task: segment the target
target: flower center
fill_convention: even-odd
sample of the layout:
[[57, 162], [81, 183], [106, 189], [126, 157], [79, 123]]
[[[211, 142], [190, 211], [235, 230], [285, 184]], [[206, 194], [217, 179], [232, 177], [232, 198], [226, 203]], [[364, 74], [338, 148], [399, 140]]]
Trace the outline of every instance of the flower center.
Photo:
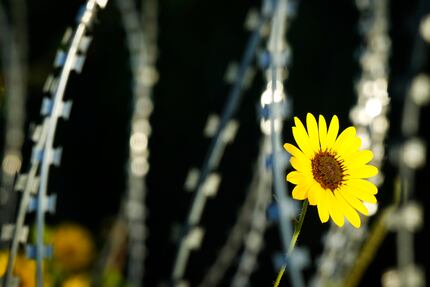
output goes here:
[[342, 164], [339, 160], [335, 158], [335, 154], [325, 151], [317, 153], [311, 161], [312, 167], [312, 172], [315, 179], [323, 188], [327, 189], [327, 188], [333, 191], [341, 185], [344, 174], [344, 169]]

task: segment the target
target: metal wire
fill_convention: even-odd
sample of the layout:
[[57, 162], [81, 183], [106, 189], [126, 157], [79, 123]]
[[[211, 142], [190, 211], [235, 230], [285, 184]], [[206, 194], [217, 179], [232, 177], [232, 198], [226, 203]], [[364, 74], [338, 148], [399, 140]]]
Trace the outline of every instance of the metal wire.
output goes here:
[[51, 113], [48, 119], [48, 132], [41, 162], [40, 183], [38, 194], [38, 206], [36, 214], [37, 233], [36, 248], [36, 254], [38, 286], [43, 286], [43, 268], [42, 263], [45, 251], [43, 239], [45, 220], [44, 202], [47, 194], [50, 167], [55, 157], [54, 139], [56, 131], [58, 120], [62, 113], [64, 92], [66, 88], [71, 71], [77, 69], [77, 64], [78, 54], [82, 49], [82, 41], [88, 28], [96, 14], [97, 7], [104, 8], [108, 1], [103, 1], [89, 0], [86, 4], [83, 12], [79, 20], [79, 23], [72, 37], [70, 46], [65, 57], [64, 63], [59, 77], [57, 86], [53, 95]]
[[11, 2], [11, 7], [12, 17], [10, 26], [7, 20], [4, 9], [0, 6], [0, 21], [1, 31], [0, 42], [3, 47], [2, 52], [2, 61], [6, 78], [6, 84], [5, 95], [6, 99], [5, 140], [2, 165], [0, 195], [0, 206], [4, 205], [0, 212], [1, 221], [8, 222], [14, 211], [16, 196], [12, 192], [14, 179], [16, 174], [20, 169], [22, 161], [21, 149], [24, 141], [25, 105], [26, 98], [27, 52], [26, 6], [25, 1], [19, 0]]
[[[54, 65], [61, 68], [59, 78], [49, 77], [43, 90], [52, 92], [52, 100], [46, 98], [42, 104], [41, 114], [45, 117], [43, 125], [36, 129], [33, 139], [35, 140], [29, 174], [24, 178], [26, 182], [18, 213], [17, 220], [14, 226], [10, 253], [5, 281], [5, 286], [10, 287], [13, 283], [12, 272], [18, 247], [18, 243], [22, 238], [24, 220], [27, 209], [36, 210], [36, 225], [37, 229], [36, 240], [36, 246], [27, 246], [27, 256], [36, 258], [36, 268], [37, 286], [42, 287], [44, 283], [43, 276], [43, 259], [51, 254], [51, 249], [44, 244], [43, 238], [45, 222], [45, 212], [55, 210], [55, 195], [47, 196], [50, 166], [53, 164], [59, 166], [61, 157], [61, 148], [54, 148], [53, 144], [59, 117], [68, 118], [72, 102], [63, 102], [64, 92], [68, 82], [69, 76], [72, 70], [80, 73], [85, 59], [85, 53], [90, 42], [90, 37], [85, 34], [91, 25], [98, 8], [104, 8], [108, 2], [104, 0], [89, 0], [83, 7], [79, 16], [78, 26], [74, 33], [66, 32], [64, 42], [68, 42], [69, 36], [72, 36], [67, 52], [58, 51]], [[30, 192], [37, 190], [37, 194], [34, 198], [30, 198]]]
[[[425, 141], [419, 137], [420, 113], [421, 108], [430, 101], [430, 76], [419, 73], [426, 61], [425, 43], [420, 32], [420, 23], [417, 23], [415, 40], [411, 55], [411, 60], [408, 73], [409, 83], [404, 95], [404, 102], [401, 121], [401, 133], [403, 138], [403, 142], [397, 153], [398, 174], [401, 188], [400, 205], [393, 216], [389, 227], [396, 232], [397, 270], [393, 270], [397, 276], [399, 285], [408, 287], [425, 286], [425, 275], [424, 270], [416, 264], [414, 256], [415, 251], [414, 234], [422, 225], [423, 219], [423, 206], [417, 203], [414, 199], [416, 194], [415, 181], [415, 174], [417, 170], [425, 165], [426, 151]], [[427, 1], [421, 1], [417, 11], [416, 19], [419, 21], [430, 15], [430, 3]]]
[[[361, 14], [359, 22], [359, 30], [363, 36], [365, 47], [360, 56], [361, 76], [356, 83], [357, 103], [351, 110], [350, 117], [357, 130], [357, 135], [362, 139], [362, 147], [373, 151], [374, 157], [371, 164], [375, 166], [380, 170], [378, 175], [370, 180], [379, 187], [382, 185], [384, 178], [381, 170], [385, 156], [385, 147], [384, 142], [388, 131], [389, 121], [387, 115], [389, 109], [388, 82], [388, 65], [391, 44], [388, 33], [388, 4], [386, 0], [379, 1], [356, 1], [357, 7]], [[326, 236], [324, 243], [324, 249], [318, 264], [316, 277], [314, 279], [313, 286], [325, 286], [330, 283], [338, 285], [345, 280], [355, 260], [364, 241], [367, 237], [367, 218], [362, 217], [362, 224], [359, 231], [348, 224], [341, 229], [332, 226]], [[377, 205], [365, 203], [370, 211], [370, 216], [377, 211]]]
[[240, 257], [237, 269], [232, 280], [232, 286], [237, 287], [248, 286], [250, 277], [257, 265], [257, 258], [264, 245], [264, 234], [267, 228], [266, 211], [271, 199], [271, 192], [272, 178], [266, 166], [266, 162], [267, 154], [270, 153], [270, 141], [263, 139], [260, 144], [260, 152], [256, 174], [258, 181], [252, 185], [256, 193], [256, 200], [252, 214], [251, 221], [251, 225], [244, 239], [244, 249]]
[[239, 67], [236, 79], [229, 92], [228, 98], [221, 115], [221, 118], [201, 169], [198, 179], [191, 208], [186, 221], [186, 228], [187, 232], [180, 239], [177, 254], [174, 263], [172, 274], [172, 278], [173, 284], [179, 284], [183, 277], [187, 264], [191, 249], [187, 241], [187, 237], [194, 229], [199, 224], [204, 208], [208, 196], [205, 190], [207, 182], [213, 171], [217, 168], [225, 147], [228, 142], [225, 135], [230, 123], [231, 118], [233, 117], [241, 101], [242, 91], [245, 85], [246, 76], [257, 49], [259, 43], [261, 39], [261, 32], [267, 17], [263, 15], [259, 20], [255, 30], [251, 35], [249, 39]]
[[[262, 184], [265, 181], [261, 178], [262, 174], [259, 170], [260, 170], [262, 166], [261, 162], [265, 160], [265, 154], [261, 148], [260, 153], [258, 157], [257, 164], [254, 171], [248, 193], [238, 216], [235, 225], [230, 229], [229, 236], [213, 264], [209, 269], [199, 286], [204, 287], [218, 286], [228, 268], [230, 267], [235, 259], [238, 252], [242, 245], [244, 238], [247, 233], [247, 231], [250, 227], [251, 222], [253, 222], [252, 218], [256, 216], [254, 211], [257, 207], [262, 205], [261, 203], [257, 204], [258, 199], [262, 201], [260, 194], [270, 190], [270, 186]], [[263, 203], [264, 208], [267, 206]], [[267, 200], [263, 200], [265, 203]]]
[[143, 8], [143, 17], [139, 17], [134, 1], [117, 0], [117, 5], [120, 11], [122, 21], [126, 34], [127, 44], [130, 54], [130, 61], [133, 78], [133, 96], [134, 108], [131, 120], [130, 150], [128, 163], [127, 184], [127, 190], [123, 201], [125, 206], [121, 210], [119, 217], [127, 222], [128, 234], [128, 261], [127, 282], [136, 286], [143, 286], [144, 263], [146, 253], [145, 238], [149, 235], [145, 223], [147, 212], [145, 201], [146, 192], [145, 177], [149, 171], [148, 154], [149, 156], [148, 141], [151, 131], [149, 120], [153, 108], [152, 95], [152, 88], [158, 78], [155, 66], [157, 51], [156, 46], [157, 34], [157, 4], [155, 0], [144, 1]]
[[269, 69], [267, 74], [268, 82], [267, 89], [270, 90], [270, 131], [269, 135], [271, 144], [272, 172], [275, 193], [279, 211], [279, 225], [281, 236], [281, 240], [287, 264], [288, 270], [291, 280], [292, 286], [304, 286], [304, 281], [298, 266], [293, 258], [296, 251], [289, 252], [289, 247], [292, 236], [292, 225], [291, 221], [297, 214], [297, 208], [296, 204], [288, 195], [287, 190], [287, 186], [284, 180], [284, 173], [287, 166], [286, 156], [282, 156], [281, 132], [282, 130], [282, 111], [283, 107], [282, 102], [276, 99], [278, 93], [283, 93], [283, 82], [282, 73], [287, 61], [286, 57], [288, 51], [286, 47], [285, 38], [288, 10], [288, 0], [279, 0], [272, 21], [271, 32], [268, 43], [268, 50], [271, 60]]
[[[257, 184], [270, 191], [268, 187], [273, 186], [279, 211], [279, 226], [284, 253], [284, 259], [288, 264], [288, 270], [293, 286], [304, 286], [304, 282], [300, 272], [300, 268], [293, 259], [294, 253], [287, 256], [288, 250], [292, 236], [291, 220], [297, 215], [297, 205], [288, 197], [283, 174], [287, 164], [287, 155], [282, 153], [281, 142], [282, 119], [285, 115], [285, 93], [283, 89], [283, 80], [282, 76], [287, 60], [288, 50], [286, 49], [285, 38], [288, 10], [287, 1], [282, 0], [277, 2], [265, 1], [265, 8], [274, 12], [271, 21], [271, 29], [267, 47], [270, 60], [267, 71], [267, 87], [261, 98], [262, 109], [266, 109], [270, 112], [260, 120], [263, 134], [261, 148], [263, 153], [269, 161], [269, 170], [267, 170], [267, 161], [259, 162], [263, 165], [259, 168], [261, 182]], [[237, 271], [233, 278], [233, 286], [248, 286], [250, 276], [254, 268], [258, 254], [261, 248], [266, 224], [266, 210], [270, 196], [259, 205], [256, 205], [250, 231], [248, 233], [244, 251], [241, 257]]]

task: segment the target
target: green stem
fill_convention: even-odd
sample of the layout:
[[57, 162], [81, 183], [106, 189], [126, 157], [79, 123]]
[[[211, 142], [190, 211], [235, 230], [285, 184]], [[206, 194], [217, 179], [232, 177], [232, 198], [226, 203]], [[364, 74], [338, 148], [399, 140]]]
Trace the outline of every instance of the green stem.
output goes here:
[[283, 275], [286, 269], [286, 265], [283, 265], [280, 270], [277, 276], [276, 280], [274, 284], [274, 287], [278, 287], [282, 278]]
[[293, 250], [295, 246], [302, 227], [307, 210], [308, 206], [308, 200], [305, 200], [303, 203], [302, 209], [300, 215], [298, 223], [295, 226], [294, 234], [293, 234], [288, 251], [287, 255], [289, 255]]
[[[302, 227], [307, 210], [308, 206], [308, 200], [304, 200], [302, 208], [300, 215], [298, 223], [295, 226], [294, 232], [291, 240], [287, 254], [287, 257], [292, 252], [295, 246]], [[283, 275], [286, 269], [286, 265], [284, 264], [281, 268], [274, 284], [274, 287], [278, 287], [282, 278]]]

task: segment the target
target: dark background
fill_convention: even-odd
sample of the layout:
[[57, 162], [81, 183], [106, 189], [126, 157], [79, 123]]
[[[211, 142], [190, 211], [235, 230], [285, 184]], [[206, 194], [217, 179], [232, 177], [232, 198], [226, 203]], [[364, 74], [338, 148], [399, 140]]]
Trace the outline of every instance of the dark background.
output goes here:
[[[176, 249], [175, 228], [184, 222], [193, 196], [182, 189], [190, 167], [201, 167], [210, 139], [204, 138], [203, 131], [208, 115], [221, 112], [230, 86], [222, 79], [230, 61], [239, 61], [249, 34], [242, 26], [250, 7], [259, 8], [260, 1], [231, 1], [159, 0], [159, 57], [157, 65], [160, 77], [154, 93], [154, 112], [151, 118], [152, 130], [150, 141], [150, 171], [147, 177], [148, 193], [146, 202], [149, 209], [149, 236], [147, 243], [149, 251], [146, 263], [145, 282], [147, 286], [156, 286], [169, 278]], [[62, 166], [52, 172], [50, 190], [58, 194], [57, 214], [48, 218], [50, 224], [66, 221], [73, 221], [87, 226], [101, 245], [105, 239], [104, 232], [119, 208], [119, 202], [124, 190], [131, 104], [131, 75], [124, 35], [115, 1], [110, 1], [106, 9], [99, 14], [93, 40], [82, 75], [72, 75], [66, 96], [74, 101], [70, 120], [60, 124], [56, 142], [64, 147]], [[357, 29], [358, 13], [353, 1], [304, 1], [299, 2], [298, 13], [289, 30], [288, 37], [293, 54], [289, 77], [286, 85], [288, 94], [293, 100], [293, 114], [302, 118], [309, 112], [329, 116], [338, 114], [342, 129], [349, 125], [349, 110], [355, 103], [354, 81], [359, 77], [358, 49], [363, 43]], [[256, 159], [260, 134], [256, 107], [265, 84], [259, 71], [250, 89], [246, 92], [237, 117], [241, 124], [235, 142], [227, 148], [221, 164], [222, 183], [217, 197], [209, 200], [202, 221], [207, 230], [202, 248], [192, 254], [186, 277], [194, 287], [201, 280], [226, 238], [244, 198]], [[74, 23], [79, 6], [85, 1], [28, 1], [29, 51], [30, 65], [28, 111], [28, 122], [38, 122], [43, 83], [52, 70], [52, 62], [65, 29]], [[387, 148], [401, 141], [399, 125], [404, 94], [410, 75], [410, 63], [418, 21], [419, 1], [392, 1], [390, 9], [390, 34], [392, 41], [390, 69], [391, 122]], [[272, 224], [267, 232], [265, 246], [259, 260], [259, 267], [252, 277], [252, 286], [270, 286], [276, 276], [271, 257], [280, 247], [276, 224]], [[313, 261], [304, 274], [310, 279], [315, 267], [315, 258], [322, 252], [321, 236], [328, 229], [328, 224], [321, 225], [315, 208], [310, 208], [298, 244], [310, 248]], [[381, 274], [388, 268], [396, 265], [394, 234], [389, 234], [362, 282], [362, 286], [379, 286]], [[392, 200], [392, 183], [396, 170], [387, 160], [386, 183], [379, 193], [380, 206], [386, 206]], [[417, 173], [417, 197], [425, 207], [429, 201], [428, 186], [425, 181], [430, 172], [427, 166]], [[423, 249], [427, 247], [428, 210], [425, 211], [426, 221], [424, 229], [416, 235], [417, 260], [424, 266], [428, 260]], [[429, 133], [424, 124], [429, 122], [429, 109], [425, 106], [422, 116], [421, 134], [428, 138]], [[292, 142], [290, 118], [285, 125], [284, 142]], [[428, 59], [419, 70], [430, 72]], [[29, 156], [31, 143], [27, 142], [23, 153]], [[232, 269], [223, 282], [226, 287], [232, 274]], [[429, 54], [428, 45], [424, 54]]]

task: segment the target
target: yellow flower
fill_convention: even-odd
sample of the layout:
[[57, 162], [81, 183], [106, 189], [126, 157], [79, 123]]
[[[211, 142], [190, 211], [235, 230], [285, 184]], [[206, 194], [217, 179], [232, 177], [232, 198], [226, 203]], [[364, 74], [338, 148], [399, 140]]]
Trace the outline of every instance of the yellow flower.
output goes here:
[[373, 159], [373, 153], [368, 150], [359, 150], [361, 143], [360, 138], [356, 136], [356, 131], [354, 127], [348, 127], [337, 137], [339, 130], [339, 124], [337, 116], [333, 116], [328, 129], [324, 117], [320, 115], [318, 124], [313, 114], [308, 113], [306, 118], [307, 130], [299, 119], [294, 117], [295, 127], [292, 128], [293, 134], [299, 148], [287, 143], [283, 146], [292, 156], [290, 161], [295, 171], [289, 172], [286, 180], [296, 185], [292, 192], [292, 197], [297, 200], [303, 200], [308, 199], [310, 205], [317, 205], [318, 212], [321, 222], [327, 222], [330, 216], [336, 225], [342, 227], [344, 223], [344, 215], [355, 228], [360, 227], [361, 222], [356, 210], [363, 214], [368, 216], [368, 211], [363, 202], [376, 203], [377, 201], [374, 195], [377, 193], [377, 187], [365, 179], [378, 174], [378, 168], [368, 164]]
[[20, 280], [20, 287], [32, 287], [36, 286], [36, 262], [33, 260], [28, 259], [23, 256], [24, 255], [20, 255], [16, 257], [16, 260], [14, 268], [14, 275], [18, 277]]
[[89, 276], [83, 274], [79, 274], [70, 277], [63, 282], [62, 287], [89, 287], [91, 286]]
[[[17, 255], [16, 260], [13, 271], [13, 275], [20, 279], [20, 287], [32, 287], [36, 286], [35, 278], [36, 266], [35, 261], [26, 258], [22, 255]], [[0, 277], [5, 276], [7, 265], [9, 253], [7, 252], [0, 252]]]
[[[20, 282], [19, 287], [36, 287], [36, 264], [35, 260], [27, 259], [22, 253], [17, 255], [13, 271], [13, 275], [19, 278]], [[9, 253], [7, 252], [0, 252], [0, 277], [5, 276], [7, 265]], [[48, 287], [52, 286], [51, 281], [47, 273], [44, 276], [44, 286]]]
[[6, 271], [8, 259], [8, 255], [7, 253], [2, 251], [1, 253], [0, 251], [0, 277], [3, 277]]
[[88, 267], [92, 260], [94, 255], [94, 245], [91, 239], [91, 235], [87, 230], [80, 226], [75, 224], [63, 224], [55, 229], [52, 235], [52, 241], [54, 249], [54, 259], [57, 260], [62, 267], [67, 270], [73, 271]]
[[[20, 287], [32, 287], [36, 286], [36, 266], [35, 261], [25, 258], [24, 255], [17, 255], [15, 263], [13, 273], [13, 275], [19, 278], [20, 282]], [[6, 269], [9, 255], [8, 252], [0, 252], [0, 276], [4, 276]]]

